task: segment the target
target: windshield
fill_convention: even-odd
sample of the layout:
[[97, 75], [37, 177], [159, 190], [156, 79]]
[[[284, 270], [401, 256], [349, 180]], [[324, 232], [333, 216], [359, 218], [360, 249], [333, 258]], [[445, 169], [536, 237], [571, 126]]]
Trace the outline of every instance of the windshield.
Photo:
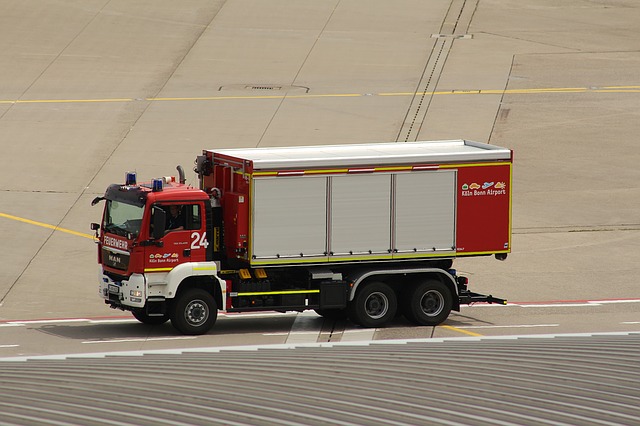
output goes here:
[[141, 228], [144, 206], [138, 206], [108, 199], [106, 206], [106, 212], [103, 225], [103, 229], [107, 232], [130, 238], [134, 238], [138, 236]]

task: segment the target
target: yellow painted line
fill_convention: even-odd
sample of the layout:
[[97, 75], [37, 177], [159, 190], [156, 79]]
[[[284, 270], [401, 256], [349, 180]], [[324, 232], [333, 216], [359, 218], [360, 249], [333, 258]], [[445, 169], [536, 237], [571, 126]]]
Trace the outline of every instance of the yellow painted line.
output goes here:
[[482, 336], [484, 335], [473, 332], [465, 330], [456, 327], [444, 325], [439, 327], [444, 328], [446, 328], [445, 329], [457, 332], [471, 336], [478, 337], [484, 337]]
[[[638, 93], [640, 89], [639, 85], [624, 85], [620, 86], [580, 87], [501, 89], [455, 89], [444, 91], [420, 92], [394, 92], [372, 93], [343, 93], [309, 94], [290, 95], [286, 94], [268, 95], [226, 96], [191, 97], [150, 97], [139, 100], [152, 102], [207, 101], [239, 100], [280, 99], [348, 98], [379, 96], [386, 97], [390, 96], [453, 95], [488, 95], [521, 94], [562, 93]], [[103, 99], [53, 99], [19, 100], [0, 100], [0, 104], [24, 104], [47, 103], [94, 103], [117, 102], [133, 102], [140, 99], [126, 98]]]
[[640, 89], [629, 90], [629, 89], [597, 89], [592, 91], [600, 93], [640, 93]]
[[602, 89], [640, 89], [640, 86], [603, 86]]
[[[114, 98], [112, 99], [63, 99], [41, 100], [20, 100], [12, 101], [12, 103], [20, 104], [39, 103], [95, 103], [118, 102], [132, 102], [134, 99], [122, 98]], [[2, 102], [7, 102], [6, 100]]]
[[147, 101], [199, 101], [222, 100], [241, 100], [264, 99], [272, 100], [275, 99], [304, 99], [330, 97], [356, 97], [371, 96], [369, 95], [350, 93], [343, 94], [337, 93], [331, 94], [317, 94], [295, 95], [288, 95], [284, 94], [276, 95], [259, 95], [237, 96], [222, 96], [200, 97], [166, 97], [146, 98]]
[[155, 98], [146, 98], [147, 101], [160, 101], [164, 102], [169, 101], [201, 101], [222, 100], [263, 99], [281, 99], [285, 97], [284, 95], [262, 95], [258, 96], [223, 96], [201, 97], [177, 97]]
[[[380, 93], [376, 94], [379, 96], [401, 96], [442, 95], [491, 95], [514, 94], [556, 93], [580, 93], [600, 90], [597, 88], [593, 89], [585, 87], [580, 88], [548, 88], [526, 89], [505, 89], [496, 90], [486, 89], [474, 90], [476, 89], [465, 90], [461, 89], [445, 91], [419, 92], [402, 92]], [[621, 88], [613, 87], [608, 89], [624, 90], [628, 88]]]
[[95, 240], [94, 235], [79, 232], [70, 230], [56, 226], [36, 221], [7, 214], [3, 213], [0, 213], [0, 217], [2, 217], [13, 220], [33, 225], [38, 226], [56, 231], [67, 233], [73, 235]]

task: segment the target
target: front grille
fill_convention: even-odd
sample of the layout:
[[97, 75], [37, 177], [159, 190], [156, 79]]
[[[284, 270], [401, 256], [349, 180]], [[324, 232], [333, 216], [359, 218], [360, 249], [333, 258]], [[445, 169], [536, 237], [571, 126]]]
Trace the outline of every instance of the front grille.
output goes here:
[[116, 269], [126, 271], [128, 267], [130, 256], [127, 254], [113, 252], [103, 247], [102, 250], [102, 259], [104, 265]]

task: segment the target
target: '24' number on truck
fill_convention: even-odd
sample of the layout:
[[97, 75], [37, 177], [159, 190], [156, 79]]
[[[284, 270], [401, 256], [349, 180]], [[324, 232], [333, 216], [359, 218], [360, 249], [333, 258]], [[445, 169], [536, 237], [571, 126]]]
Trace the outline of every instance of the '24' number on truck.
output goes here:
[[196, 250], [200, 248], [204, 248], [206, 249], [208, 247], [209, 243], [206, 238], [206, 231], [201, 234], [197, 232], [193, 232], [191, 235], [192, 242], [191, 243], [191, 248], [192, 250]]

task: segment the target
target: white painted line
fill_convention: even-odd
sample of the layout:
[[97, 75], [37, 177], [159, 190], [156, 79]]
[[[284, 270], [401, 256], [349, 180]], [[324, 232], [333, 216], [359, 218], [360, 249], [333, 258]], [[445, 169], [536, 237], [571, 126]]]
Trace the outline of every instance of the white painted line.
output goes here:
[[19, 347], [19, 345], [17, 344], [6, 344], [4, 345], [0, 345], [0, 348], [8, 348]]
[[30, 325], [40, 325], [72, 323], [77, 323], [86, 322], [92, 324], [124, 323], [135, 323], [138, 321], [134, 319], [106, 319], [96, 320], [81, 318], [77, 318], [73, 319], [62, 319], [40, 320], [27, 320], [9, 321], [4, 323], [0, 323], [0, 327], [20, 327]]
[[626, 322], [622, 322], [619, 324], [631, 325], [640, 324], [640, 321], [630, 321]]
[[71, 319], [56, 319], [34, 320], [30, 320], [10, 321], [5, 324], [23, 325], [38, 324], [45, 324], [66, 323], [70, 323], [87, 322], [90, 320], [83, 318], [75, 318]]
[[130, 323], [137, 323], [138, 321], [134, 319], [112, 319], [114, 320], [105, 319], [103, 320], [89, 320], [87, 321], [91, 324], [109, 324]]
[[628, 336], [634, 334], [640, 334], [640, 330], [633, 332], [612, 332], [536, 334], [500, 336], [464, 337], [430, 338], [385, 340], [349, 342], [328, 342], [297, 344], [275, 344], [244, 346], [229, 346], [149, 350], [127, 351], [117, 351], [93, 353], [75, 353], [48, 355], [9, 357], [0, 357], [0, 362], [9, 362], [33, 360], [58, 360], [70, 358], [103, 358], [107, 356], [141, 356], [154, 354], [159, 355], [178, 355], [188, 353], [217, 353], [223, 351], [255, 351], [259, 349], [288, 349], [318, 347], [361, 346], [417, 343], [434, 344], [451, 341], [461, 341], [465, 342], [478, 341], [532, 339], [542, 339], [572, 337], [619, 336]]
[[458, 326], [455, 328], [466, 329], [482, 329], [505, 328], [525, 328], [548, 327], [557, 327], [561, 324], [524, 324], [520, 325], [505, 325], [483, 326]]
[[522, 305], [518, 305], [524, 308], [537, 308], [560, 307], [592, 307], [601, 306], [597, 303], [593, 302], [594, 303], [588, 302], [590, 303], [570, 303], [562, 304], [564, 303], [548, 304], [542, 304]]

